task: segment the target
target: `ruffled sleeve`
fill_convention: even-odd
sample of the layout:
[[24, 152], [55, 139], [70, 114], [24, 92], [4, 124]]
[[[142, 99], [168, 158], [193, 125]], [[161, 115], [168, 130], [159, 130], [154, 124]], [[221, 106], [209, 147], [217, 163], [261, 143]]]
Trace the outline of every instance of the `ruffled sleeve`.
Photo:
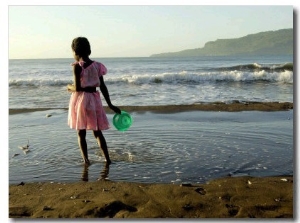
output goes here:
[[98, 75], [99, 77], [105, 75], [107, 72], [107, 68], [101, 63], [99, 63], [99, 71]]
[[85, 62], [81, 60], [82, 61], [76, 61], [72, 63], [71, 62], [71, 66], [76, 66], [74, 65], [79, 64], [82, 68]]

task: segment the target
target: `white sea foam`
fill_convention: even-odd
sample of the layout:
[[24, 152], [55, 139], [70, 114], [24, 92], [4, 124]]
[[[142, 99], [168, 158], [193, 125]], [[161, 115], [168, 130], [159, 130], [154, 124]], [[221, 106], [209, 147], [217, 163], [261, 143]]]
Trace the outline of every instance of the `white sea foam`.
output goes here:
[[[271, 72], [267, 72], [263, 70], [259, 71], [251, 72], [240, 71], [234, 70], [236, 71], [209, 72], [189, 73], [191, 72], [184, 71], [177, 73], [170, 73], [166, 72], [159, 74], [140, 74], [116, 76], [107, 76], [105, 79], [106, 82], [110, 84], [135, 84], [139, 85], [148, 84], [158, 84], [162, 83], [167, 84], [199, 84], [207, 82], [247, 82], [264, 81], [293, 84], [293, 71]], [[66, 85], [72, 82], [72, 80], [68, 78], [59, 78], [55, 79], [45, 78], [30, 78], [26, 79], [19, 78], [15, 79], [9, 79], [9, 86], [59, 86]]]
[[115, 83], [125, 83], [142, 85], [143, 84], [158, 84], [162, 83], [167, 84], [199, 84], [209, 82], [250, 82], [261, 81], [276, 82], [284, 84], [284, 83], [293, 84], [293, 71], [271, 72], [262, 71], [249, 72], [245, 71], [233, 71], [211, 72], [207, 72], [191, 73], [184, 71], [177, 73], [169, 73], [167, 72], [159, 74], [147, 74], [125, 75], [118, 77], [107, 77], [106, 81], [112, 84]]

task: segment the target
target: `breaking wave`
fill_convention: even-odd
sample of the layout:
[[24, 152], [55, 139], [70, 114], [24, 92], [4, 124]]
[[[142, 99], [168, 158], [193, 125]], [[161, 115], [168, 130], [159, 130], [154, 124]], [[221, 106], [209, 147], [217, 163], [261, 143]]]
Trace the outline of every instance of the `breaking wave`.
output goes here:
[[[284, 84], [293, 84], [293, 63], [266, 65], [262, 65], [255, 63], [249, 64], [226, 67], [223, 67], [198, 70], [183, 70], [179, 72], [160, 72], [156, 69], [153, 73], [153, 70], [133, 73], [127, 73], [116, 75], [109, 75], [105, 76], [105, 81], [110, 84], [134, 84], [138, 85], [149, 84], [188, 84], [199, 84], [207, 82], [255, 82], [259, 81], [276, 82]], [[35, 78], [17, 78], [9, 80], [9, 86], [34, 86], [38, 87], [43, 86], [64, 86], [72, 82], [71, 79], [64, 76], [52, 78], [43, 78], [38, 76]]]

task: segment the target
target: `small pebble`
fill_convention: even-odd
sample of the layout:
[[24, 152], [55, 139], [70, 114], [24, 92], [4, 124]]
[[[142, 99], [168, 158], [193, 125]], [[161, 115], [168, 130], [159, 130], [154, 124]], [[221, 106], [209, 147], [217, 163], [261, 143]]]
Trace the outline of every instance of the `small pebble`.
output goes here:
[[184, 186], [187, 187], [191, 187], [193, 185], [189, 183], [183, 183], [179, 185], [182, 187]]
[[189, 205], [190, 204], [185, 204], [182, 208], [187, 211], [191, 210], [192, 208], [193, 210], [193, 206]]
[[43, 212], [44, 211], [52, 210], [53, 209], [48, 206], [44, 206], [43, 208]]
[[195, 189], [196, 192], [202, 195], [205, 195], [206, 193], [205, 189], [203, 188], [199, 188]]

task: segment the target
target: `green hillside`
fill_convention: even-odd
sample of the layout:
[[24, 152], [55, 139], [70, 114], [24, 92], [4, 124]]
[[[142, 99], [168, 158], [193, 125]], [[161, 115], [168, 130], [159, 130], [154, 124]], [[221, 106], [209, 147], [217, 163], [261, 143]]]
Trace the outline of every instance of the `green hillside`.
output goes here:
[[203, 48], [189, 49], [177, 52], [173, 52], [157, 54], [151, 55], [151, 57], [176, 57], [199, 56], [215, 56], [238, 55], [293, 55], [293, 29], [280, 29], [282, 30], [261, 32], [256, 34], [251, 34], [243, 37], [231, 39], [220, 39], [213, 41], [207, 42]]

